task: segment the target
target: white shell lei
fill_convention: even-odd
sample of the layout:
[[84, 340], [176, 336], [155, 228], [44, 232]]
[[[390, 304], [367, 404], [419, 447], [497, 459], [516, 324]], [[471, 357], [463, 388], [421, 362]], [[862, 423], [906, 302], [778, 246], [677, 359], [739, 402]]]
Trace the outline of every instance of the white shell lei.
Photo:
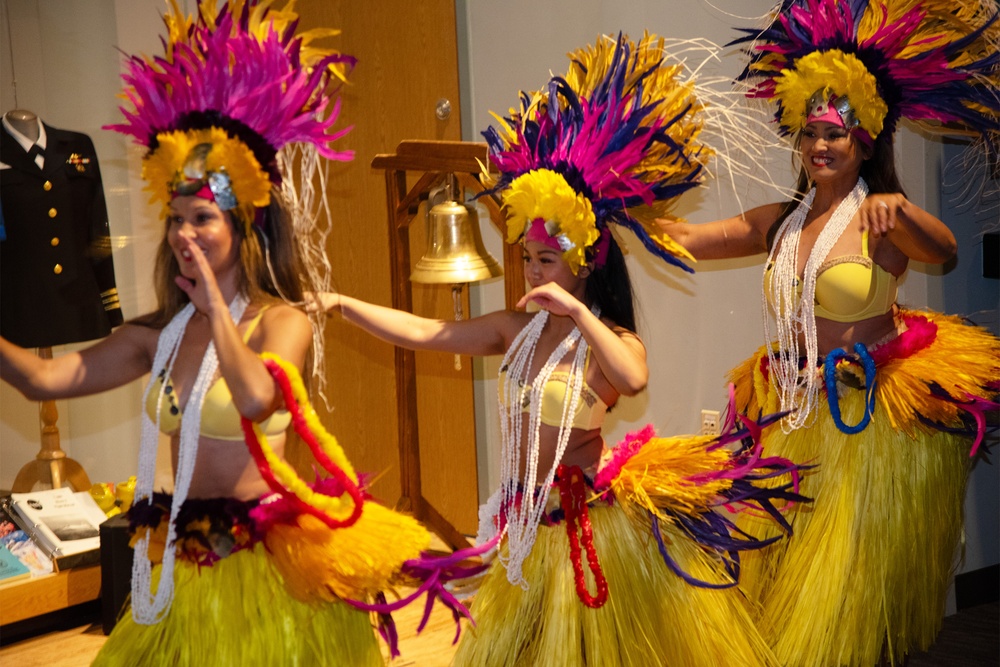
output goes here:
[[[537, 343], [549, 317], [548, 311], [540, 311], [517, 336], [507, 351], [501, 365], [500, 400], [502, 446], [501, 459], [501, 486], [490, 501], [491, 517], [497, 515], [501, 508], [506, 508], [506, 531], [508, 550], [505, 564], [509, 583], [526, 587], [522, 571], [523, 562], [531, 552], [548, 496], [545, 492], [535, 495], [535, 488], [548, 489], [552, 485], [556, 470], [566, 449], [572, 428], [572, 422], [581, 398], [588, 345], [576, 326], [552, 353], [532, 380], [529, 376]], [[552, 465], [541, 484], [536, 478], [540, 446], [541, 408], [544, 389], [556, 367], [575, 345], [576, 349], [568, 374], [567, 399], [564, 404]], [[522, 409], [525, 387], [529, 386], [528, 440], [523, 476], [520, 471], [523, 418]], [[592, 312], [599, 317], [599, 309], [595, 307]]]
[[[186, 499], [193, 475], [200, 435], [201, 413], [203, 401], [218, 368], [218, 359], [214, 342], [210, 341], [187, 402], [180, 428], [180, 441], [166, 545], [164, 551], [160, 578], [156, 592], [152, 591], [152, 565], [148, 557], [149, 539], [148, 531], [136, 542], [132, 574], [132, 615], [135, 622], [144, 625], [151, 625], [160, 621], [170, 608], [173, 596], [173, 576], [175, 560], [176, 519], [180, 508]], [[151, 370], [151, 379], [144, 392], [142, 405], [146, 405], [149, 394], [160, 372], [165, 370], [165, 377], [170, 377], [188, 323], [195, 312], [194, 304], [189, 303], [161, 330]], [[143, 408], [139, 460], [135, 492], [136, 503], [147, 501], [151, 503], [155, 473], [160, 415], [157, 409], [155, 424]], [[248, 305], [247, 299], [239, 294], [229, 306], [230, 314], [234, 322], [239, 323]], [[161, 403], [166, 381], [160, 382], [157, 406]]]
[[[797, 293], [798, 250], [804, 221], [811, 208], [816, 192], [814, 187], [786, 219], [776, 234], [768, 260], [771, 267], [770, 287], [777, 328], [776, 336], [771, 336], [768, 317], [768, 279], [762, 285], [765, 341], [777, 340], [779, 353], [768, 345], [769, 374], [779, 393], [781, 411], [794, 410], [781, 421], [783, 432], [788, 433], [806, 424], [808, 419], [814, 419], [821, 384], [819, 376], [812, 365], [818, 357], [818, 346], [815, 315], [815, 293], [818, 270], [857, 212], [868, 193], [868, 186], [860, 177], [854, 188], [837, 207], [816, 240], [804, 267], [801, 297]], [[802, 356], [808, 361], [804, 372], [800, 372], [799, 361]], [[804, 355], [799, 350], [799, 336], [804, 340], [806, 348]]]

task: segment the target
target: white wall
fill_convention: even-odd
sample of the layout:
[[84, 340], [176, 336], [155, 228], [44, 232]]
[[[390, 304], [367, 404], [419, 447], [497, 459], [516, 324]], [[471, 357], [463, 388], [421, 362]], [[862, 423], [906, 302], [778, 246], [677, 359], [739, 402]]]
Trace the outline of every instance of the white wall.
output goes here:
[[[963, 194], [968, 178], [958, 159], [960, 146], [946, 144], [936, 172], [937, 182], [945, 182], [941, 198], [941, 217], [955, 233], [959, 246], [958, 258], [937, 282], [941, 289], [929, 303], [930, 307], [949, 313], [957, 313], [1000, 336], [1000, 280], [983, 277], [983, 253], [981, 233], [984, 228], [996, 231], [1000, 226], [1000, 199], [995, 180], [992, 196], [982, 201], [969, 201], [969, 197]], [[966, 532], [968, 537], [962, 571], [971, 571], [997, 563], [1000, 549], [1000, 466], [995, 464], [1000, 438], [995, 431], [990, 441], [993, 448], [992, 464], [983, 459], [977, 460], [969, 479], [966, 497]]]

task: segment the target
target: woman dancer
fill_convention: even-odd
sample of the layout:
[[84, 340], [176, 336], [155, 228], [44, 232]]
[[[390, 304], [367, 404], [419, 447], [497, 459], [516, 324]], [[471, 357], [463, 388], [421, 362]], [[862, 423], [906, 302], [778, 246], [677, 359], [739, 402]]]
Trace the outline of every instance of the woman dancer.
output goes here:
[[[126, 123], [113, 127], [148, 147], [143, 174], [154, 199], [164, 204], [165, 231], [158, 253], [156, 280], [159, 309], [126, 325], [95, 346], [47, 361], [0, 339], [1, 376], [31, 398], [71, 397], [107, 390], [152, 373], [145, 397], [138, 480], [130, 516], [135, 552], [130, 613], [122, 617], [94, 664], [101, 665], [383, 665], [383, 659], [368, 611], [391, 611], [380, 592], [396, 582], [417, 583], [431, 565], [419, 558], [430, 536], [415, 520], [365, 501], [358, 479], [339, 446], [319, 425], [298, 375], [307, 367], [313, 331], [305, 314], [285, 302], [301, 303], [308, 270], [304, 265], [313, 217], [290, 213], [286, 201], [299, 201], [279, 164], [293, 146], [307, 166], [318, 158], [350, 159], [328, 145], [344, 132], [328, 132], [337, 118], [332, 82], [353, 66], [353, 59], [312, 44], [315, 33], [295, 34], [296, 15], [272, 10], [268, 1], [230, 2], [222, 10], [206, 0], [193, 21], [175, 7], [164, 17], [170, 32], [164, 59], [131, 59], [126, 96], [135, 108], [125, 111]], [[307, 486], [280, 457], [290, 421], [333, 477]], [[173, 495], [153, 492], [158, 430], [170, 436], [175, 475]]]
[[630, 227], [657, 256], [676, 263], [671, 251], [635, 217], [635, 206], [661, 204], [698, 184], [708, 150], [696, 139], [701, 122], [691, 82], [681, 80], [681, 68], [665, 63], [663, 41], [647, 35], [638, 45], [623, 36], [575, 53], [569, 74], [552, 79], [544, 93], [522, 95], [521, 112], [503, 121], [505, 133], [487, 132], [492, 158], [502, 174], [492, 191], [502, 193], [509, 241], [523, 244], [525, 275], [531, 289], [516, 306], [538, 305], [540, 312], [502, 311], [460, 322], [431, 320], [336, 294], [322, 295], [321, 306], [388, 342], [406, 347], [478, 355], [502, 355], [499, 395], [503, 446], [500, 487], [481, 511], [480, 543], [502, 538], [498, 559], [475, 597], [476, 625], [463, 639], [455, 659], [456, 665], [775, 665], [734, 588], [739, 550], [761, 544], [732, 535], [727, 517], [713, 509], [730, 502], [770, 509], [772, 497], [796, 498], [790, 476], [771, 495], [758, 493], [755, 480], [795, 470], [787, 461], [762, 460], [750, 439], [730, 449], [721, 446], [750, 433], [729, 428], [727, 437], [654, 438], [651, 427], [629, 436], [610, 456], [599, 431], [611, 405], [644, 389], [648, 374], [643, 343], [637, 335], [631, 286], [622, 254], [609, 223]]
[[[784, 1], [773, 25], [756, 35], [755, 54], [745, 76], [764, 78], [750, 94], [778, 100], [781, 130], [794, 135], [803, 166], [796, 199], [704, 225], [664, 222], [663, 229], [697, 258], [727, 258], [769, 252], [763, 283], [765, 306], [774, 310], [776, 332], [764, 321], [768, 344], [730, 373], [737, 387], [737, 407], [748, 414], [792, 411], [763, 434], [769, 454], [819, 464], [804, 477], [802, 490], [815, 504], [789, 513], [796, 537], [748, 555], [741, 585], [759, 605], [758, 624], [782, 664], [871, 666], [881, 660], [898, 663], [908, 651], [927, 648], [939, 630], [962, 525], [963, 496], [969, 463], [983, 437], [984, 417], [1000, 389], [1000, 340], [956, 317], [905, 309], [896, 303], [896, 287], [910, 260], [942, 264], [955, 254], [955, 238], [942, 222], [907, 199], [896, 176], [891, 139], [899, 117], [962, 123], [981, 133], [995, 156], [1000, 102], [995, 88], [1000, 58], [988, 32], [996, 29], [996, 3], [880, 2], [830, 0]], [[774, 532], [749, 518], [739, 526], [760, 536]]]

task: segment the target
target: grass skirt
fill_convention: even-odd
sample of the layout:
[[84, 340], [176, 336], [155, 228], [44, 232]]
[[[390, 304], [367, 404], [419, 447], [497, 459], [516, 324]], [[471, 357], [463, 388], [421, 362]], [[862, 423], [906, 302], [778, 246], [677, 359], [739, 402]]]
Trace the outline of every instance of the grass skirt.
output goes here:
[[[258, 504], [222, 498], [187, 500], [178, 516], [173, 603], [163, 619], [154, 625], [137, 624], [127, 607], [93, 665], [182, 667], [197, 665], [245, 667], [249, 665], [339, 665], [380, 666], [384, 664], [370, 615], [332, 597], [305, 596], [289, 583], [273, 553], [283, 545], [252, 516]], [[154, 503], [135, 505], [129, 515], [132, 531], [152, 528], [150, 555], [157, 563], [161, 555], [169, 517], [170, 497], [154, 493]], [[325, 530], [308, 544], [300, 537], [299, 550], [321, 549], [333, 531]], [[152, 570], [154, 591], [159, 582], [161, 567], [158, 563]]]
[[[174, 667], [201, 665], [245, 667], [251, 665], [311, 666], [316, 665], [384, 665], [380, 649], [368, 615], [342, 603], [309, 604], [297, 601], [288, 594], [283, 581], [270, 560], [262, 542], [252, 548], [236, 552], [206, 568], [187, 561], [178, 561], [175, 570], [175, 597], [167, 617], [156, 625], [137, 625], [127, 608], [93, 665], [152, 666]], [[159, 565], [154, 568], [154, 585], [159, 580]]]
[[[795, 534], [763, 550], [744, 553], [741, 585], [749, 598], [758, 602], [758, 626], [782, 665], [871, 667], [884, 657], [896, 665], [908, 651], [927, 649], [939, 631], [962, 530], [964, 489], [969, 465], [970, 437], [929, 427], [927, 419], [957, 428], [962, 422], [954, 403], [931, 396], [931, 384], [948, 389], [960, 381], [970, 388], [952, 395], [986, 387], [998, 379], [1000, 345], [994, 337], [947, 317], [921, 314], [937, 326], [935, 335], [916, 342], [900, 336], [902, 354], [871, 353], [879, 360], [876, 378], [876, 406], [869, 425], [858, 434], [848, 435], [837, 429], [824, 396], [813, 424], [785, 435], [778, 424], [764, 430], [765, 453], [819, 465], [803, 475], [802, 494], [815, 499], [811, 506], [796, 505], [787, 515]], [[773, 399], [773, 393], [760, 376], [760, 353], [732, 373], [752, 414]], [[865, 390], [838, 384], [840, 409], [844, 423], [858, 424], [865, 411]], [[777, 533], [772, 523], [744, 515], [739, 526], [761, 538]], [[923, 325], [915, 320], [912, 331], [917, 333]]]
[[[739, 591], [733, 588], [717, 590], [691, 586], [667, 568], [657, 549], [648, 518], [626, 512], [619, 501], [611, 505], [600, 502], [589, 507], [595, 546], [610, 591], [606, 605], [594, 610], [581, 603], [576, 590], [565, 524], [539, 526], [537, 540], [522, 569], [528, 588], [511, 585], [501, 561], [496, 561], [481, 586], [471, 609], [477, 625], [465, 631], [454, 664], [459, 667], [534, 665], [577, 667], [587, 665], [603, 667], [669, 665], [688, 667], [777, 665], [753, 625]], [[678, 529], [668, 524], [662, 531], [677, 561], [689, 574], [711, 582], [727, 579], [719, 563]], [[589, 591], [594, 591], [594, 580], [588, 569], [586, 574]]]

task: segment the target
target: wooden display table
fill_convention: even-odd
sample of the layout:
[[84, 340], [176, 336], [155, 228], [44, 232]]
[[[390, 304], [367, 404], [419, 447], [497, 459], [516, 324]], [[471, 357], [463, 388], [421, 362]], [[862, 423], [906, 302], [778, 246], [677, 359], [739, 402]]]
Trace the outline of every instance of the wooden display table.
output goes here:
[[0, 587], [0, 625], [6, 625], [98, 599], [101, 592], [101, 566], [96, 564], [15, 582]]

